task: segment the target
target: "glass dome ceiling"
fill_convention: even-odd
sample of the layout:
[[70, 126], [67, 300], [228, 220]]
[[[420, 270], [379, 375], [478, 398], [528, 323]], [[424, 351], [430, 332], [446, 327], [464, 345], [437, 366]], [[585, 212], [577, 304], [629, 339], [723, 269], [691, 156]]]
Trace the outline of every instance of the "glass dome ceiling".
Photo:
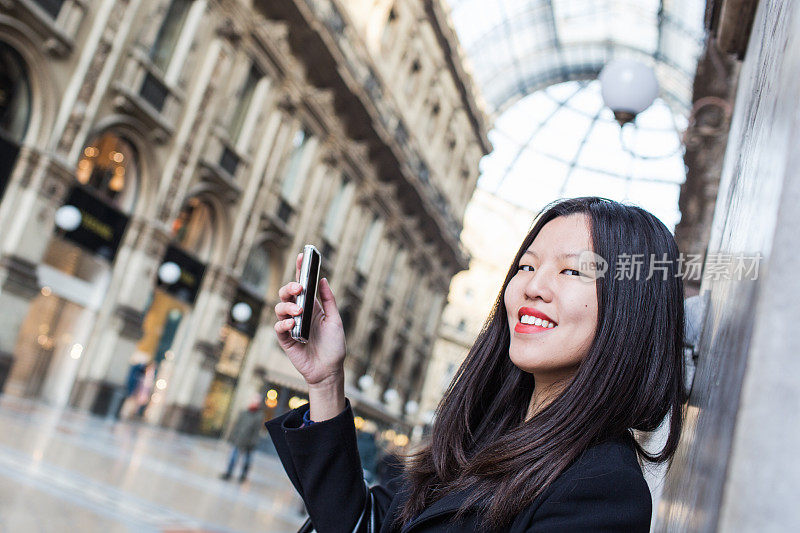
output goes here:
[[[680, 134], [685, 129], [691, 105], [692, 86], [698, 57], [703, 47], [706, 0], [448, 0], [450, 15], [474, 79], [494, 123], [490, 138], [495, 150], [482, 160], [479, 186], [511, 202], [535, 210], [560, 197], [596, 195], [640, 205], [657, 215], [672, 231], [679, 220], [678, 199], [685, 172]], [[597, 75], [609, 60], [623, 57], [637, 60], [653, 67], [659, 83], [659, 99], [622, 130], [602, 101]]]
[[703, 44], [705, 0], [448, 0], [451, 17], [463, 49], [472, 67], [474, 77], [492, 114], [498, 114], [522, 97], [553, 84], [578, 79], [593, 79], [610, 59], [617, 57], [637, 59], [654, 67], [661, 87], [662, 98], [678, 112], [686, 112], [690, 101], [696, 61]]
[[495, 150], [481, 161], [480, 187], [510, 202], [537, 210], [556, 198], [595, 195], [637, 204], [652, 212], [672, 231], [679, 220], [678, 199], [681, 184], [685, 178], [683, 154], [679, 133], [686, 125], [686, 118], [672, 112], [667, 104], [660, 98], [638, 116], [635, 124], [628, 124], [621, 130], [612, 113], [604, 104], [600, 92], [600, 81], [568, 81], [528, 95], [498, 117], [489, 136]]

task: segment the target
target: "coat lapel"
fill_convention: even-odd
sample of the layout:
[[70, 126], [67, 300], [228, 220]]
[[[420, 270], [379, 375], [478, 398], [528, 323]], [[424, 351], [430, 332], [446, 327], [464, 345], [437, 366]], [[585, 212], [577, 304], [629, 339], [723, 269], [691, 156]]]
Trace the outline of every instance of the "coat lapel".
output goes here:
[[470, 490], [462, 490], [449, 493], [428, 507], [418, 516], [402, 527], [401, 533], [407, 533], [421, 524], [426, 521], [443, 515], [452, 513], [455, 514], [469, 494]]

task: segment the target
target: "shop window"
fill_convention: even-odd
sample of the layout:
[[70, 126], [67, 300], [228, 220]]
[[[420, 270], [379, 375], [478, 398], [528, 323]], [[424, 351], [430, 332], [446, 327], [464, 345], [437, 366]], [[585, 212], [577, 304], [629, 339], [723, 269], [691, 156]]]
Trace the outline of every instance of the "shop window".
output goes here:
[[138, 168], [136, 151], [130, 143], [112, 132], [106, 132], [84, 148], [83, 152], [77, 166], [76, 177], [79, 182], [97, 192], [104, 200], [126, 212], [131, 212], [135, 203]]

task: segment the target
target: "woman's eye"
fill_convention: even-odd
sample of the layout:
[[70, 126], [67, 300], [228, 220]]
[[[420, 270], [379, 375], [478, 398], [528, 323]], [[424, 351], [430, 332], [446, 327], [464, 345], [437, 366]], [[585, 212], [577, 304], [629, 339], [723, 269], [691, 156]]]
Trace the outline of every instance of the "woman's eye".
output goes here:
[[578, 270], [572, 269], [564, 269], [563, 272], [570, 272], [574, 273], [569, 275], [580, 276], [581, 274]]
[[522, 270], [531, 271], [533, 270], [533, 266], [529, 265], [520, 265], [518, 268], [518, 270]]

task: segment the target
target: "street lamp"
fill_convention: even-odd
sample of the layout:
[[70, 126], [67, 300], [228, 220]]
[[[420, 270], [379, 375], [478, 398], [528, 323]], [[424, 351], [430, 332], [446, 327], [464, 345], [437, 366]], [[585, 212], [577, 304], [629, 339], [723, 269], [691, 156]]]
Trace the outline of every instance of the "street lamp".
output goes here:
[[72, 205], [63, 205], [55, 211], [55, 223], [58, 228], [67, 232], [70, 232], [75, 230], [81, 225], [82, 217], [80, 210], [76, 207]]
[[243, 302], [238, 302], [233, 306], [231, 310], [231, 314], [235, 321], [242, 323], [247, 322], [251, 318], [252, 314], [252, 309], [247, 303]]
[[358, 380], [358, 385], [360, 389], [364, 392], [366, 392], [373, 386], [374, 382], [373, 378], [370, 375], [366, 374], [361, 376]]
[[160, 266], [158, 270], [158, 277], [164, 284], [171, 285], [179, 280], [181, 273], [181, 269], [175, 262], [167, 261]]
[[613, 112], [616, 119], [621, 126], [633, 121], [637, 115], [649, 107], [658, 95], [658, 82], [652, 68], [640, 62], [628, 59], [616, 59], [609, 62], [601, 71], [598, 77], [601, 83], [601, 91], [604, 102]]
[[394, 389], [387, 389], [383, 396], [384, 401], [388, 404], [392, 404], [396, 403], [399, 399], [399, 393]]

